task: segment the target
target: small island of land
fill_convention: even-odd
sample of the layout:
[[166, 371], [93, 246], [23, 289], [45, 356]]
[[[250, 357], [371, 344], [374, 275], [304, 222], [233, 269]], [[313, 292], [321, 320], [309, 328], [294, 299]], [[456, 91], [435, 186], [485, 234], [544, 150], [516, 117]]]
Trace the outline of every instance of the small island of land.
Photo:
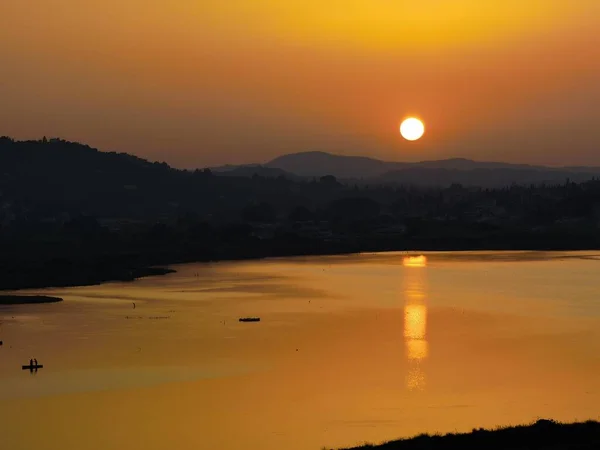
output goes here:
[[62, 298], [47, 296], [40, 296], [34, 295], [30, 296], [18, 295], [0, 295], [0, 306], [5, 305], [37, 304], [48, 303], [55, 303], [63, 301]]
[[588, 450], [600, 448], [600, 422], [590, 421], [580, 423], [564, 424], [549, 420], [539, 420], [533, 424], [513, 427], [501, 428], [495, 430], [475, 429], [469, 433], [440, 435], [433, 436], [425, 434], [411, 438], [388, 442], [380, 445], [367, 444], [363, 446], [345, 450], [371, 449], [392, 450], [478, 450], [482, 449], [503, 450], [523, 449], [534, 450]]

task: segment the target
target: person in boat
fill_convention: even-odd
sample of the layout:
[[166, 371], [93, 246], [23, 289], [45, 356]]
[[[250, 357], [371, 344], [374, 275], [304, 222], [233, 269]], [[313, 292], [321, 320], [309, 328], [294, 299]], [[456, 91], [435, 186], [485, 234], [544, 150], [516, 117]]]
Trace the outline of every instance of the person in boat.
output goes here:
[[37, 366], [38, 365], [37, 360], [35, 357], [33, 360], [33, 366]]
[[33, 360], [34, 359], [30, 358], [30, 364], [29, 364], [31, 368], [33, 365], [34, 365]]

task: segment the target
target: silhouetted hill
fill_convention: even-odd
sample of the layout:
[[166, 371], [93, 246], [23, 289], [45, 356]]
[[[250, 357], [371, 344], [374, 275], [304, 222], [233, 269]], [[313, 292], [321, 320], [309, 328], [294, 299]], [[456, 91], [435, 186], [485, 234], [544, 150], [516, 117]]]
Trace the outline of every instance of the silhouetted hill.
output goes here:
[[[152, 162], [126, 154], [102, 152], [85, 145], [61, 140], [37, 141], [14, 141], [9, 138], [0, 138], [0, 226], [3, 220], [52, 221], [60, 222], [81, 215], [105, 219], [152, 220], [163, 220], [190, 213], [213, 220], [239, 220], [243, 207], [266, 200], [276, 207], [294, 207], [297, 202], [288, 188], [289, 181], [281, 179], [279, 170], [277, 178], [260, 176], [258, 180], [240, 176], [215, 176], [208, 170], [185, 171], [173, 169], [165, 163]], [[272, 172], [277, 169], [265, 169]]]
[[329, 153], [316, 151], [291, 154], [281, 156], [265, 164], [266, 167], [277, 168], [297, 175], [309, 177], [318, 177], [326, 175], [332, 175], [338, 178], [366, 178], [378, 176], [390, 170], [404, 167], [407, 163], [390, 163], [367, 157], [334, 155]]
[[449, 158], [451, 159], [418, 162], [414, 163], [406, 163], [406, 168], [420, 168], [435, 169], [458, 170], [494, 169], [533, 170], [537, 169], [542, 170], [552, 170], [543, 166], [535, 166], [524, 164], [517, 164], [498, 162], [486, 162], [470, 160], [465, 158]]
[[324, 152], [305, 152], [281, 156], [267, 163], [266, 167], [281, 169], [287, 172], [307, 177], [319, 177], [325, 175], [332, 175], [345, 180], [361, 180], [368, 182], [410, 184], [425, 186], [447, 186], [454, 184], [491, 187], [504, 186], [512, 184], [551, 183], [562, 182], [569, 178], [575, 181], [583, 181], [588, 180], [599, 174], [600, 170], [596, 168], [575, 167], [555, 168], [522, 164], [514, 164], [498, 162], [483, 162], [460, 158], [435, 161], [425, 161], [413, 163], [399, 162], [388, 162], [366, 157], [334, 155]]
[[600, 174], [600, 167], [596, 166], [566, 166], [562, 168], [557, 169], [559, 170], [563, 170], [562, 169], [574, 172], [592, 172], [590, 173]]
[[269, 162], [264, 166], [282, 169], [288, 172], [304, 176], [321, 176], [329, 174], [342, 179], [355, 178], [359, 179], [376, 178], [388, 173], [411, 169], [422, 169], [467, 170], [486, 169], [541, 170], [554, 170], [546, 167], [496, 162], [480, 162], [462, 158], [455, 158], [433, 161], [424, 161], [412, 163], [404, 162], [389, 162], [367, 157], [336, 155], [324, 152], [304, 152], [280, 156]]
[[[600, 249], [600, 181], [574, 182], [589, 175], [557, 170], [489, 168], [461, 169], [429, 168], [415, 165], [362, 182], [349, 180], [343, 183], [330, 175], [292, 180], [278, 168], [252, 167], [225, 175], [216, 175], [208, 169], [191, 171], [171, 169], [167, 164], [152, 162], [126, 154], [105, 153], [81, 144], [60, 140], [20, 141], [0, 137], [0, 289], [88, 284], [109, 280], [127, 280], [164, 271], [151, 266], [180, 262], [296, 255], [392, 250], [529, 249]], [[538, 186], [528, 181], [547, 181], [552, 174], [558, 182]], [[453, 167], [473, 166], [469, 161], [451, 160]], [[502, 186], [494, 189], [469, 186], [473, 184]], [[523, 185], [510, 185], [518, 175]], [[375, 161], [370, 167], [387, 163]]]
[[219, 175], [226, 176], [247, 177], [258, 176], [274, 178], [280, 177], [284, 177], [291, 180], [301, 180], [303, 177], [287, 172], [283, 169], [267, 167], [262, 165], [254, 164], [246, 165], [234, 166], [230, 165], [211, 168], [214, 173]]
[[13, 141], [7, 138], [0, 138], [0, 191], [5, 198], [25, 209], [54, 212], [58, 211], [111, 216], [130, 215], [134, 216], [141, 212], [158, 212], [156, 200], [160, 201], [164, 196], [164, 186], [174, 182], [180, 174], [165, 163], [154, 163], [125, 153], [102, 152], [82, 144], [55, 139], [47, 141]]
[[533, 165], [475, 161], [463, 158], [454, 158], [443, 160], [410, 163], [404, 162], [388, 162], [366, 157], [336, 155], [324, 152], [304, 152], [281, 156], [263, 165], [255, 164], [238, 166], [228, 165], [211, 169], [220, 175], [249, 177], [256, 175], [267, 177], [277, 177], [281, 176], [294, 180], [332, 175], [346, 182], [364, 184], [397, 184], [438, 187], [460, 184], [467, 186], [494, 187], [508, 186], [512, 184], [549, 184], [562, 183], [568, 179], [577, 182], [583, 182], [600, 175], [600, 168], [579, 166], [558, 168]]
[[368, 181], [384, 184], [398, 184], [420, 186], [435, 186], [442, 187], [457, 184], [490, 188], [508, 186], [515, 184], [525, 185], [532, 184], [553, 184], [562, 183], [568, 180], [576, 182], [581, 182], [593, 179], [598, 174], [551, 169], [547, 170], [534, 168], [528, 169], [494, 168], [457, 169], [410, 167], [406, 169], [388, 172]]

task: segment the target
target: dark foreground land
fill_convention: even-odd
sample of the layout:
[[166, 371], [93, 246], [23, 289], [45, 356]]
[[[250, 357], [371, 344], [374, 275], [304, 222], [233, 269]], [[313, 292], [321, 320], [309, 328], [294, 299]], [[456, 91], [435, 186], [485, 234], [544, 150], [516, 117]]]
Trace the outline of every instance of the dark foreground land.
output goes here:
[[[60, 140], [22, 141], [0, 136], [0, 290], [98, 284], [107, 281], [126, 281], [145, 276], [168, 273], [167, 269], [156, 268], [178, 263], [305, 255], [347, 254], [361, 252], [416, 250], [600, 250], [600, 179], [567, 175], [563, 183], [535, 177], [536, 183], [505, 185], [498, 180], [491, 188], [457, 183], [466, 176], [463, 170], [448, 170], [443, 180], [424, 186], [402, 176], [392, 183], [381, 180], [338, 180], [331, 175], [318, 178], [289, 178], [284, 174], [274, 177], [254, 173], [250, 176], [223, 176], [209, 170], [179, 171], [163, 163], [153, 163], [127, 154], [105, 153], [80, 144]], [[489, 171], [484, 178], [493, 178], [497, 172]]]
[[442, 436], [419, 435], [413, 438], [393, 441], [379, 445], [366, 445], [353, 449], [410, 450], [481, 450], [485, 449], [494, 450], [583, 450], [600, 449], [600, 423], [593, 421], [569, 424], [564, 424], [548, 420], [540, 420], [531, 425], [511, 427], [494, 430], [474, 429], [471, 433], [459, 434], [449, 434]]
[[[142, 264], [138, 266], [128, 263], [127, 259], [122, 260], [117, 257], [109, 258], [114, 263], [90, 262], [78, 258], [70, 259], [54, 259], [47, 261], [38, 261], [34, 263], [15, 259], [2, 261], [0, 257], [0, 268], [3, 272], [0, 276], [0, 291], [5, 290], [36, 289], [52, 287], [66, 287], [95, 285], [112, 281], [133, 281], [142, 277], [161, 275], [176, 272], [173, 270], [160, 267], [147, 267]], [[105, 256], [98, 256], [98, 259], [105, 259]]]
[[64, 299], [61, 298], [48, 296], [30, 296], [8, 295], [0, 295], [0, 306], [5, 305], [35, 304], [48, 303], [55, 303], [60, 302]]

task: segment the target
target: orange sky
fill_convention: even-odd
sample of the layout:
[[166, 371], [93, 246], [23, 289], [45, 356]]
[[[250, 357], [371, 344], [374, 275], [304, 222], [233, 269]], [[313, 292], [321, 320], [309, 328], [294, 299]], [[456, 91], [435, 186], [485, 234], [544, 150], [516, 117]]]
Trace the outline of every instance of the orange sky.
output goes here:
[[[56, 136], [79, 141], [107, 150], [123, 151], [185, 167], [264, 161], [284, 153], [320, 149], [342, 154], [361, 154], [389, 160], [417, 160], [453, 157], [560, 165], [600, 164], [600, 0], [285, 0], [7, 0], [0, 2], [0, 133], [20, 138]], [[428, 129], [424, 139], [414, 144], [401, 140], [398, 131], [399, 122], [407, 113], [422, 116]]]

